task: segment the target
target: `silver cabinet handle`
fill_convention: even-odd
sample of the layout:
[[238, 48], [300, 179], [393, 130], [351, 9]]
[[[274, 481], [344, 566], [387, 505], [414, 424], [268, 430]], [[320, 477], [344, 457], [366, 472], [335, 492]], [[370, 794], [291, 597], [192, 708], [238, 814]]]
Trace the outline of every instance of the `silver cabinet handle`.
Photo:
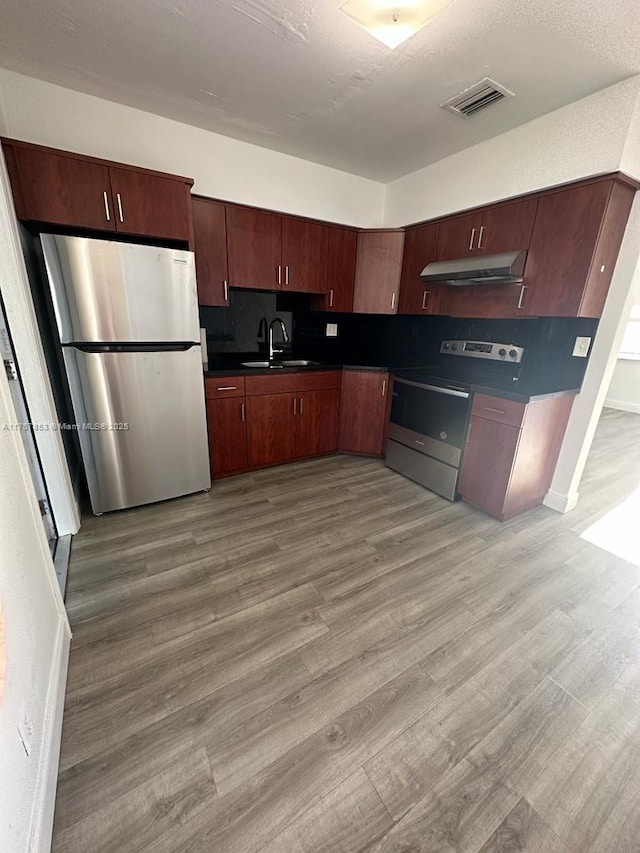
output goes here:
[[216, 390], [220, 391], [237, 390], [237, 386], [218, 386]]
[[394, 311], [395, 307], [396, 297], [396, 293], [394, 292], [392, 293], [391, 304], [391, 311]]
[[228, 281], [224, 279], [223, 284], [223, 293], [224, 301], [227, 302], [229, 301], [229, 296]]
[[504, 415], [506, 414], [505, 410], [484, 406], [484, 410], [487, 411], [499, 414]]
[[282, 284], [282, 270], [281, 265], [277, 265], [277, 282], [280, 287]]
[[287, 264], [285, 267], [285, 286], [288, 286], [289, 284], [289, 267]]
[[107, 192], [105, 191], [104, 190], [103, 195], [105, 211], [106, 221], [109, 222], [111, 221], [109, 205]]
[[303, 411], [303, 397], [300, 397], [299, 400], [299, 414], [302, 415]]
[[478, 249], [482, 248], [482, 244], [484, 232], [485, 230], [485, 226], [481, 226], [480, 228], [479, 237], [478, 241], [477, 248]]
[[428, 309], [427, 308], [427, 300], [429, 295], [429, 291], [425, 290], [423, 293], [423, 297], [421, 307], [424, 310]]
[[297, 409], [297, 399], [295, 396], [293, 399], [293, 414], [294, 416], [298, 414]]
[[118, 208], [120, 222], [124, 224], [123, 208], [120, 193], [117, 193], [116, 196]]
[[522, 309], [523, 305], [524, 295], [526, 290], [526, 286], [521, 284], [521, 288], [518, 302], [517, 307], [517, 309]]
[[385, 378], [382, 383], [381, 396], [383, 397], [386, 395], [387, 379]]
[[475, 240], [476, 227], [472, 228], [469, 245], [469, 251], [472, 251], [474, 247], [473, 248], [474, 238]]
[[242, 402], [240, 407], [241, 413], [241, 420], [243, 423], [246, 422], [246, 413], [245, 404], [246, 403]]
[[329, 292], [329, 307], [331, 308], [333, 307], [334, 297], [334, 291], [332, 288]]

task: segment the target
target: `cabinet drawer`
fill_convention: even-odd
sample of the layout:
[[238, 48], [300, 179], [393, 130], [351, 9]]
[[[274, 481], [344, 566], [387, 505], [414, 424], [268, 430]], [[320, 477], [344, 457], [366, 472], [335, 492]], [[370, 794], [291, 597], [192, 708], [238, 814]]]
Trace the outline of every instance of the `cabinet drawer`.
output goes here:
[[522, 425], [526, 408], [526, 404], [508, 399], [481, 394], [475, 394], [472, 409], [472, 415], [477, 417], [502, 423], [517, 427]]
[[206, 399], [216, 399], [243, 396], [245, 395], [245, 376], [221, 376], [219, 377], [209, 377], [205, 378]]
[[336, 369], [331, 371], [315, 371], [279, 374], [274, 374], [246, 377], [246, 392], [248, 396], [257, 395], [310, 391], [336, 388], [340, 388], [341, 382], [341, 371]]

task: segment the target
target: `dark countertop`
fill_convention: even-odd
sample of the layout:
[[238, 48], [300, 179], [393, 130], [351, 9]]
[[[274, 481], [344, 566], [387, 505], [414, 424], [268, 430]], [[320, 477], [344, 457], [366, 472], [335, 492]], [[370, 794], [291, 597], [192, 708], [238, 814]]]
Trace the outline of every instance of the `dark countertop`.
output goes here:
[[320, 371], [333, 370], [350, 370], [380, 372], [388, 372], [388, 368], [377, 366], [349, 365], [341, 364], [323, 364], [277, 368], [252, 368], [246, 367], [240, 364], [232, 367], [218, 368], [203, 371], [205, 378], [210, 377], [237, 375], [251, 376], [256, 375], [265, 375], [270, 374], [279, 375], [287, 373]]
[[[279, 375], [287, 373], [335, 370], [350, 370], [393, 373], [395, 369], [381, 366], [341, 364], [323, 364], [277, 368], [251, 368], [238, 364], [203, 371], [205, 378], [228, 376]], [[525, 386], [515, 387], [510, 383], [501, 383], [497, 382], [491, 385], [487, 385], [480, 383], [468, 383], [469, 390], [476, 393], [480, 393], [525, 403], [538, 400], [567, 395], [576, 395], [580, 392], [579, 388], [560, 389], [548, 390], [538, 387], [529, 387]], [[400, 368], [395, 370], [397, 374], [406, 378], [418, 378], [411, 375], [413, 371], [411, 368]], [[246, 360], [258, 360], [259, 356], [246, 357]], [[428, 382], [428, 377], [423, 380]]]
[[474, 393], [480, 393], [520, 402], [527, 403], [532, 401], [568, 395], [576, 395], [580, 392], [579, 388], [550, 391], [542, 391], [534, 389], [521, 388], [515, 389], [500, 388], [484, 386], [479, 384], [471, 386]]

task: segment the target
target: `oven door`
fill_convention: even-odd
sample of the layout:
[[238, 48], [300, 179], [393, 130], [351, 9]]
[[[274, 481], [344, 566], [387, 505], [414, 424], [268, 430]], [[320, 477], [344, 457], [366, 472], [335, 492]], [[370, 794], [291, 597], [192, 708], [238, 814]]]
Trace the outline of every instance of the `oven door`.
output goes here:
[[390, 420], [389, 438], [398, 443], [455, 467], [459, 465], [466, 438], [469, 419], [471, 396], [468, 391], [413, 382], [405, 379], [395, 379], [393, 389], [393, 396]]

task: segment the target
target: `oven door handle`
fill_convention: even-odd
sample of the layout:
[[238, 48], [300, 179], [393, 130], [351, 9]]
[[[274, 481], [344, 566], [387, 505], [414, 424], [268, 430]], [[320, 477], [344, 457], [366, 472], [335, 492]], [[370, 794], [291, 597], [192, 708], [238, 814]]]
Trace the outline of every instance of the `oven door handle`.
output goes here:
[[403, 379], [395, 379], [395, 382], [405, 384], [414, 387], [448, 395], [468, 399], [470, 396], [470, 392], [462, 391], [444, 387], [431, 385], [423, 383], [419, 383]]

